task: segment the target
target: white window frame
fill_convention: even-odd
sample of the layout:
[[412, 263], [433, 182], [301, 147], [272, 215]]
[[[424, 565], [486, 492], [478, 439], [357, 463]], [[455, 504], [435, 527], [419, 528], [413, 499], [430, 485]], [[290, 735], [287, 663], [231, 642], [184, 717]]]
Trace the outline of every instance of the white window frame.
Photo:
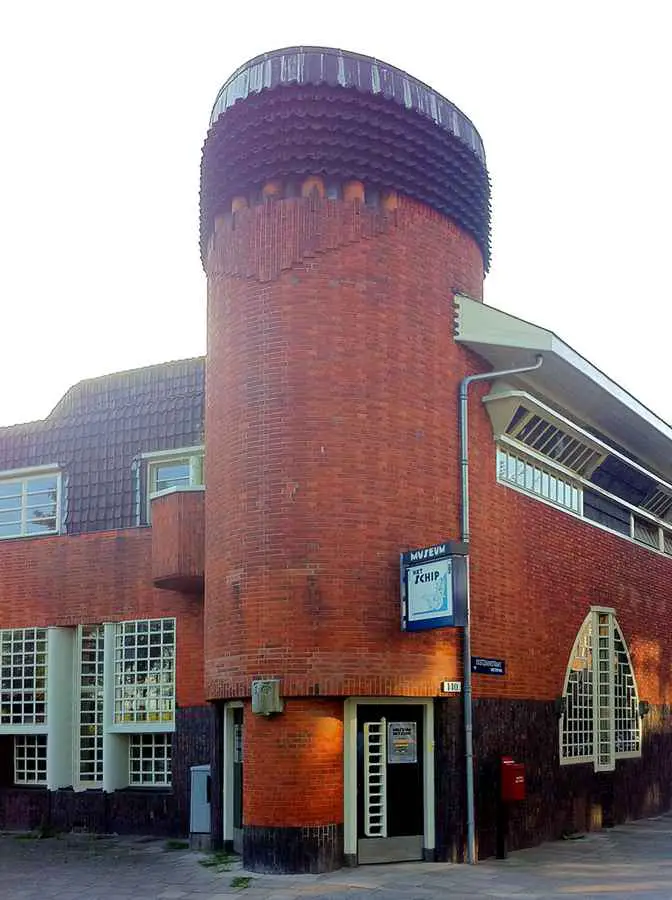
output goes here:
[[[129, 735], [129, 786], [133, 788], [138, 787], [149, 787], [168, 788], [172, 786], [172, 751], [173, 737], [172, 732], [139, 732]], [[146, 747], [152, 751], [149, 758], [151, 762], [151, 771], [147, 773], [142, 772], [143, 751]], [[158, 760], [165, 764], [163, 779], [157, 774], [156, 766]], [[139, 750], [139, 758], [134, 753], [135, 749]], [[134, 763], [140, 763], [139, 767]]]
[[[539, 461], [527, 453], [523, 453], [502, 443], [497, 445], [497, 480], [501, 483], [514, 487], [530, 495], [544, 500], [562, 509], [582, 516], [582, 490], [575, 478], [559, 468]], [[502, 474], [502, 468], [506, 468], [506, 474]], [[516, 473], [511, 474], [512, 466]], [[569, 493], [569, 502], [566, 501]]]
[[[75, 701], [74, 718], [76, 731], [73, 744], [75, 777], [79, 789], [99, 788], [103, 785], [104, 771], [104, 755], [100, 747], [100, 778], [92, 778], [82, 775], [82, 742], [83, 738], [82, 705], [84, 700], [95, 702], [94, 713], [95, 717], [93, 739], [104, 742], [105, 721], [104, 717], [105, 681], [105, 630], [103, 624], [78, 625], [76, 642], [75, 689]], [[95, 630], [101, 646], [97, 650], [102, 650], [102, 662], [98, 667], [100, 680], [99, 684], [83, 686], [83, 650], [84, 632], [91, 632]]]
[[[13, 784], [21, 787], [30, 786], [47, 787], [48, 743], [47, 735], [43, 733], [26, 733], [13, 735]], [[34, 777], [29, 777], [29, 768], [26, 762], [31, 757], [35, 760]]]
[[[642, 753], [642, 727], [636, 678], [628, 647], [613, 608], [595, 606], [591, 608], [581, 625], [573, 645], [565, 676], [562, 695], [563, 701], [559, 730], [559, 757], [561, 765], [592, 763], [595, 771], [614, 771], [616, 759], [639, 758]], [[572, 674], [577, 670], [575, 661], [585, 656], [587, 664], [583, 669], [590, 674], [590, 710], [593, 714], [587, 720], [590, 724], [590, 752], [568, 756], [565, 752], [568, 743], [565, 739], [568, 727], [567, 718], [569, 711], [568, 695], [572, 687]], [[632, 740], [636, 745], [635, 750], [618, 750], [616, 740], [616, 723], [619, 716], [616, 707], [616, 687], [621, 665], [631, 681], [631, 710], [634, 714], [635, 730]], [[625, 661], [616, 655], [616, 642], [618, 638]], [[582, 647], [587, 647], [590, 655], [581, 654]], [[574, 722], [585, 718], [579, 715]], [[621, 714], [621, 721], [628, 717]], [[625, 703], [621, 713], [626, 709]]]
[[[22, 713], [21, 721], [2, 721], [2, 700], [3, 692], [0, 683], [0, 734], [17, 734], [46, 733], [48, 726], [48, 681], [49, 665], [48, 642], [48, 629], [43, 627], [6, 628], [0, 630], [0, 655], [7, 635], [15, 635], [22, 632], [22, 647], [31, 637], [26, 633], [32, 633], [32, 640], [36, 642], [39, 640], [43, 642], [44, 664], [44, 672], [39, 686], [36, 682], [37, 675], [34, 676], [32, 689], [25, 687], [23, 674], [21, 678], [22, 688], [10, 687], [8, 701], [10, 705], [10, 717], [14, 696], [20, 696], [23, 708], [23, 699], [27, 696], [33, 696], [32, 704], [36, 702], [35, 697], [40, 692], [44, 697], [43, 701], [44, 708], [39, 720], [35, 721], [35, 713], [32, 714], [33, 721], [25, 722], [25, 714]], [[33, 668], [37, 669], [37, 664], [33, 661]], [[0, 674], [4, 667], [0, 666]], [[10, 639], [11, 644], [17, 643]], [[25, 651], [20, 654], [25, 656]], [[12, 683], [14, 678], [10, 676]]]
[[[106, 718], [106, 730], [111, 733], [162, 732], [173, 732], [175, 728], [176, 694], [176, 653], [177, 635], [176, 620], [173, 616], [160, 618], [127, 620], [111, 624], [106, 628], [105, 641], [106, 692], [108, 711]], [[150, 702], [158, 702], [159, 707], [156, 711], [157, 719], [139, 719], [135, 717], [136, 710], [125, 713], [128, 718], [120, 719], [118, 715], [119, 705], [124, 703], [122, 674], [123, 659], [119, 652], [123, 648], [124, 626], [135, 625], [137, 634], [138, 623], [148, 623], [148, 634], [152, 634], [151, 625], [158, 622], [164, 623], [169, 621], [173, 623], [172, 657], [167, 655], [166, 659], [172, 659], [172, 677], [169, 684], [170, 694], [165, 693], [166, 681], [161, 679], [157, 682], [127, 682], [127, 686], [149, 691], [151, 685], [157, 685], [159, 696], [152, 698]], [[128, 691], [127, 702], [136, 703], [138, 699], [131, 696], [132, 691]], [[169, 646], [162, 641], [160, 647]], [[160, 634], [164, 634], [163, 623]], [[158, 657], [163, 660], [163, 653]]]
[[[48, 465], [27, 468], [0, 471], [0, 484], [14, 483], [21, 484], [21, 505], [20, 512], [21, 518], [20, 529], [17, 533], [9, 535], [0, 535], [0, 540], [30, 539], [57, 535], [61, 533], [62, 504], [63, 482], [62, 473], [57, 463]], [[54, 529], [37, 533], [27, 533], [28, 522], [27, 515], [27, 499], [29, 495], [28, 486], [31, 480], [54, 476], [56, 480], [56, 498], [55, 525]]]
[[[142, 454], [141, 459], [145, 461], [146, 469], [147, 499], [150, 500], [157, 496], [161, 496], [169, 492], [192, 489], [204, 489], [204, 444], [191, 447], [174, 449]], [[187, 460], [189, 464], [189, 480], [187, 484], [174, 486], [160, 490], [155, 490], [156, 480], [153, 473], [159, 465], [182, 462]]]
[[[672, 526], [641, 507], [635, 506], [603, 489], [599, 486], [526, 447], [505, 435], [501, 435], [496, 444], [496, 479], [498, 483], [579, 519], [592, 527], [598, 528], [630, 542], [636, 546], [670, 558], [672, 552], [672, 530]], [[563, 483], [573, 485], [579, 492], [579, 511], [575, 510], [546, 496], [543, 492], [529, 489], [516, 483], [512, 480], [500, 476], [500, 460], [502, 454], [512, 456], [537, 468], [552, 473], [557, 473], [556, 478], [562, 479]], [[630, 516], [630, 530], [628, 535], [622, 533], [584, 515], [583, 493], [584, 489], [603, 496], [616, 505], [627, 511]], [[657, 545], [636, 538], [638, 520], [657, 529]]]

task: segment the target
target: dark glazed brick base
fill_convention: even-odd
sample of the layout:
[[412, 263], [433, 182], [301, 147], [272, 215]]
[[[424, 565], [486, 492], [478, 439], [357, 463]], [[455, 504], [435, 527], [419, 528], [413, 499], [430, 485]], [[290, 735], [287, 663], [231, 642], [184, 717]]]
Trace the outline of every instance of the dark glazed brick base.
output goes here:
[[[563, 833], [583, 832], [665, 812], [672, 808], [672, 743], [671, 712], [668, 707], [653, 707], [643, 722], [642, 758], [617, 760], [614, 772], [595, 772], [591, 764], [559, 765], [559, 720], [552, 701], [477, 699], [474, 703], [474, 741], [477, 848], [480, 859], [494, 856], [497, 848], [499, 770], [501, 755], [508, 755], [525, 764], [527, 800], [511, 805], [507, 839], [508, 850], [516, 850], [561, 838]], [[437, 855], [439, 859], [460, 862], [464, 860], [466, 836], [464, 827], [465, 809], [463, 721], [460, 699], [437, 700], [436, 720]]]
[[[64, 831], [79, 829], [100, 833], [115, 832], [122, 834], [153, 834], [163, 836], [182, 836], [188, 833], [189, 821], [190, 767], [210, 762], [216, 720], [214, 707], [178, 708], [176, 716], [176, 730], [173, 740], [173, 789], [140, 788], [120, 790], [109, 793], [98, 790], [76, 792], [71, 789], [49, 791], [43, 788], [24, 788], [0, 785], [0, 830], [30, 830], [43, 827]], [[11, 757], [0, 761], [5, 774], [10, 771]], [[221, 815], [218, 808], [213, 814]]]
[[243, 862], [246, 869], [261, 872], [290, 873], [318, 873], [330, 871], [340, 868], [343, 864], [343, 824], [323, 826], [297, 827], [270, 827], [244, 826]]

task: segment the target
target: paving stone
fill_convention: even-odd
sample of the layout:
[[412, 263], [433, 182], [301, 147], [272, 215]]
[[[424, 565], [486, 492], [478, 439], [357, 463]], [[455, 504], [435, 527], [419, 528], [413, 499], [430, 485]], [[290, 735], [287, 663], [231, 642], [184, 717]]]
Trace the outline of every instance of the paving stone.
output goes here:
[[[97, 841], [68, 836], [59, 840], [19, 841], [10, 836], [0, 836], [0, 899], [5, 900], [233, 900], [443, 900], [450, 896], [464, 900], [546, 900], [646, 898], [650, 900], [672, 899], [672, 814], [591, 834], [581, 841], [553, 843], [513, 854], [506, 860], [481, 862], [475, 867], [444, 864], [418, 863], [365, 867], [321, 875], [288, 876], [247, 873], [237, 863], [230, 872], [215, 873], [199, 865], [199, 854], [164, 852], [159, 841], [141, 843], [136, 839]], [[250, 876], [249, 888], [235, 890], [230, 884], [235, 876]]]

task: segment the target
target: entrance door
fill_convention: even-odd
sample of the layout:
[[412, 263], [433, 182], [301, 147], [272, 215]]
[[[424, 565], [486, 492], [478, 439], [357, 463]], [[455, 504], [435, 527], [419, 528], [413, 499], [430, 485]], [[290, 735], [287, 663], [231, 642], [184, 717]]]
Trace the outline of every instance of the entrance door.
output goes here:
[[423, 707], [418, 705], [381, 705], [360, 705], [357, 709], [357, 820], [358, 860], [359, 864], [423, 859], [424, 808], [423, 797]]
[[233, 848], [235, 853], [242, 854], [243, 850], [243, 707], [234, 707], [232, 711], [233, 738], [232, 767], [232, 787], [233, 813], [232, 817], [233, 833]]

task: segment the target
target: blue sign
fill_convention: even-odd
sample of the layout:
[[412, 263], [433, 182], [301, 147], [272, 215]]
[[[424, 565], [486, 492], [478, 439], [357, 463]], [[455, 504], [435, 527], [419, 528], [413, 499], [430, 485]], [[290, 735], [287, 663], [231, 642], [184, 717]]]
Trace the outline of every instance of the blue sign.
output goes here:
[[471, 672], [476, 673], [494, 675], [498, 675], [502, 676], [506, 674], [505, 660], [479, 657], [472, 657], [471, 666]]
[[441, 544], [409, 551], [401, 555], [402, 628], [409, 631], [443, 627], [457, 627], [466, 625], [466, 581], [467, 577], [465, 544], [454, 542], [446, 542]]

